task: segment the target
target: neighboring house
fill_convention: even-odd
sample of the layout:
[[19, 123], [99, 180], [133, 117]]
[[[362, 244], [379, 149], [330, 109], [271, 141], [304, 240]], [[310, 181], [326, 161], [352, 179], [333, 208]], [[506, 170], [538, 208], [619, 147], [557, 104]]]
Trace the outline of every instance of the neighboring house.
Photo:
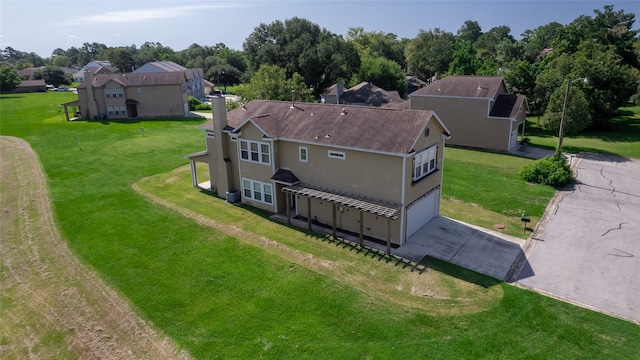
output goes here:
[[63, 104], [67, 120], [69, 120], [67, 106], [79, 107], [79, 116], [84, 119], [113, 118], [158, 117], [181, 117], [189, 114], [188, 96], [186, 91], [187, 83], [185, 75], [181, 72], [145, 74], [100, 74], [94, 75], [87, 72], [84, 76], [87, 80], [77, 87], [78, 101]]
[[[401, 245], [416, 231], [439, 214], [444, 144], [450, 133], [433, 111], [388, 109], [384, 108], [256, 100], [226, 113], [224, 98], [212, 97], [213, 120], [201, 126], [205, 133], [206, 151], [185, 156], [190, 159], [193, 186], [212, 191], [232, 202], [240, 202], [271, 212], [306, 219], [309, 230], [312, 223], [333, 228], [351, 232], [360, 236], [384, 240], [389, 244]], [[208, 164], [208, 181], [199, 181], [196, 163]]]
[[416, 91], [409, 96], [409, 109], [427, 109], [435, 111], [442, 120], [452, 132], [452, 136], [448, 144], [453, 145], [506, 152], [513, 149], [517, 144], [518, 132], [524, 134], [525, 123], [528, 106], [526, 99], [523, 95], [513, 95], [509, 94], [503, 78], [495, 76], [448, 76]]
[[17, 70], [17, 72], [21, 77], [24, 80], [30, 80], [32, 75], [37, 71], [45, 67], [42, 66], [40, 67], [33, 67], [22, 69]]
[[407, 84], [407, 95], [412, 93], [419, 89], [424, 87], [428, 85], [428, 83], [419, 79], [419, 78], [412, 76], [407, 76], [406, 75], [405, 80]]
[[188, 69], [180, 65], [170, 61], [159, 61], [157, 62], [150, 62], [143, 65], [134, 71], [133, 72], [134, 74], [149, 73], [178, 72], [182, 72], [186, 75], [187, 81], [187, 94], [198, 99], [203, 99], [205, 95], [205, 89], [203, 69], [202, 68]]
[[111, 65], [109, 61], [94, 61], [85, 65], [82, 69], [78, 70], [74, 73], [73, 72], [74, 81], [79, 82], [84, 82], [85, 76], [85, 72], [87, 72], [95, 75], [100, 74], [113, 74], [117, 72], [117, 69]]
[[[39, 67], [33, 67], [17, 70], [18, 74], [22, 77], [23, 80], [30, 80], [33, 74], [36, 72], [45, 68], [45, 66], [41, 66]], [[78, 69], [69, 67], [60, 67], [65, 73], [74, 74], [74, 72], [78, 71]]]
[[42, 79], [39, 80], [23, 80], [15, 89], [10, 92], [15, 93], [20, 93], [41, 92], [47, 92], [45, 81]]
[[213, 93], [214, 88], [214, 84], [211, 82], [205, 79], [203, 83], [204, 85], [204, 92], [205, 96], [208, 95], [212, 95]]
[[325, 93], [321, 95], [321, 102], [329, 104], [342, 104], [366, 106], [382, 106], [391, 103], [401, 103], [405, 101], [396, 90], [392, 91], [388, 91], [380, 88], [368, 82], [363, 82], [346, 90], [343, 89], [343, 83], [338, 82], [327, 89]]

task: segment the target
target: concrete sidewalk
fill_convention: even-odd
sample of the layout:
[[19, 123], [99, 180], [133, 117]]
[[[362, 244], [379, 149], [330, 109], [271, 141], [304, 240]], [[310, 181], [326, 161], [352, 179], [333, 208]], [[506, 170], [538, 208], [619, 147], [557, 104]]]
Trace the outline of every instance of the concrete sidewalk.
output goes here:
[[393, 254], [417, 263], [426, 255], [434, 257], [489, 276], [503, 281], [517, 257], [521, 254], [525, 240], [444, 217], [437, 217], [424, 226], [408, 239], [407, 243], [392, 251]]

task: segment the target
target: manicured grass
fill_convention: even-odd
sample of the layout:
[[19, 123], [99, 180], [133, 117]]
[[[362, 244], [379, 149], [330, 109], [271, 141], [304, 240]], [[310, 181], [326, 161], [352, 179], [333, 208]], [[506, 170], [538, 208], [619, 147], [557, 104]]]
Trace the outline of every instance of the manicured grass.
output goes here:
[[[197, 358], [418, 358], [558, 358], [629, 359], [640, 353], [640, 326], [541, 296], [432, 259], [422, 275], [370, 253], [272, 223], [256, 213], [228, 205], [192, 188], [187, 172], [172, 171], [187, 164], [184, 155], [204, 149], [204, 135], [194, 126], [203, 121], [181, 119], [150, 121], [64, 122], [55, 104], [75, 99], [75, 94], [49, 93], [0, 97], [0, 134], [25, 138], [38, 153], [47, 174], [58, 226], [74, 252], [129, 298], [138, 310]], [[134, 182], [172, 202], [185, 202], [205, 217], [259, 233], [255, 238], [238, 238], [199, 224], [168, 208], [153, 203], [132, 189]], [[497, 213], [513, 211], [506, 200], [486, 204], [470, 190], [446, 190], [442, 192]], [[463, 153], [446, 149], [445, 177], [468, 176], [456, 166], [471, 166]], [[261, 235], [278, 241], [256, 246]], [[447, 294], [445, 299], [430, 297], [428, 291]], [[425, 295], [409, 298], [413, 286]]]
[[513, 236], [524, 237], [529, 236], [524, 234], [521, 219], [523, 213], [532, 220], [531, 226], [535, 225], [544, 211], [549, 201], [555, 193], [555, 189], [548, 186], [527, 183], [518, 176], [518, 171], [525, 165], [534, 161], [520, 157], [448, 147], [445, 151], [445, 162], [443, 178], [441, 211], [443, 215], [484, 227], [495, 230], [494, 225], [501, 224], [507, 227], [502, 231]]
[[[630, 158], [640, 158], [640, 106], [627, 106], [619, 109], [619, 114], [610, 121], [611, 127], [606, 131], [589, 131], [575, 135], [568, 135], [563, 138], [563, 152], [578, 154], [580, 151], [617, 155]], [[544, 131], [537, 125], [538, 117], [532, 117], [527, 119], [527, 123], [525, 132], [527, 137], [529, 137], [532, 145], [552, 149], [556, 149], [558, 142], [558, 134], [553, 132]]]

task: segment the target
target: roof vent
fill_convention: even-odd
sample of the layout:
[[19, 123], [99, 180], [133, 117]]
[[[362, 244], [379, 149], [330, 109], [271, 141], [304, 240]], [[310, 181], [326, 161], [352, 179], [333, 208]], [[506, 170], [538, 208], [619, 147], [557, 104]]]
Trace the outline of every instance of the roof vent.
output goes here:
[[342, 108], [341, 115], [346, 115], [347, 113], [346, 109], [344, 108]]
[[246, 105], [244, 103], [242, 106], [242, 110], [245, 111], [247, 111]]
[[291, 93], [292, 103], [290, 107], [292, 109], [296, 108], [295, 107], [295, 99], [294, 101], [295, 94], [295, 90], [291, 90]]

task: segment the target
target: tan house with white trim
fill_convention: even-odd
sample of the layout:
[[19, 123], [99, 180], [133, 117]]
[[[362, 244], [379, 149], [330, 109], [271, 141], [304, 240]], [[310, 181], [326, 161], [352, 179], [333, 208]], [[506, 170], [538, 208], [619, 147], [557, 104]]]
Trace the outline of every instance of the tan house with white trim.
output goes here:
[[69, 120], [67, 107], [79, 107], [78, 115], [83, 119], [126, 118], [145, 117], [182, 117], [190, 113], [187, 92], [187, 82], [186, 75], [182, 72], [155, 73], [145, 74], [92, 74], [88, 72], [85, 75], [85, 81], [77, 87], [78, 100], [64, 104], [67, 120]]
[[[354, 106], [256, 100], [227, 113], [223, 97], [213, 97], [212, 102], [213, 120], [201, 126], [205, 133], [207, 150], [186, 156], [191, 162], [193, 186], [212, 191], [232, 202], [239, 202], [275, 213], [306, 219], [309, 230], [312, 223], [332, 228], [334, 232], [339, 229], [366, 237], [384, 240], [389, 244], [401, 245], [416, 231], [439, 214], [444, 144], [450, 133], [433, 111]], [[208, 181], [199, 181], [196, 163], [208, 164]]]
[[526, 115], [529, 110], [525, 96], [509, 94], [503, 78], [496, 76], [449, 76], [436, 81], [414, 92], [409, 95], [409, 109], [427, 109], [435, 111], [452, 132], [452, 137], [447, 143], [453, 145], [507, 152], [517, 146], [519, 133], [524, 135]]

